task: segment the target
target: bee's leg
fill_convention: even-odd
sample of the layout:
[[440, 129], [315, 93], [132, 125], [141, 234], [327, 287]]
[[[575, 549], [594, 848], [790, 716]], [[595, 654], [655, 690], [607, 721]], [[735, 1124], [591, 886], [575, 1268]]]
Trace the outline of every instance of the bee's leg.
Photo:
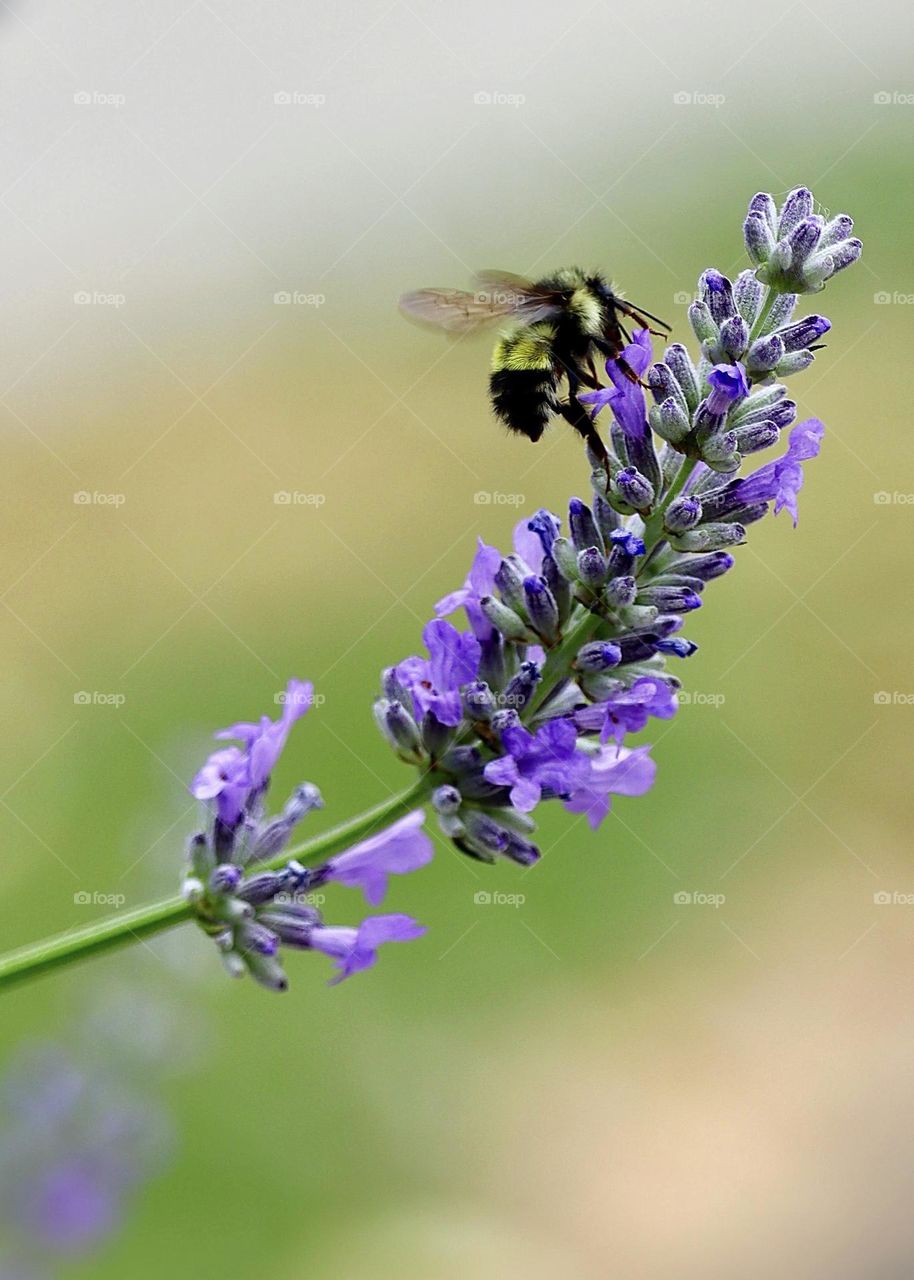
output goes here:
[[595, 345], [618, 365], [626, 379], [636, 383], [645, 389], [649, 389], [649, 385], [639, 377], [631, 368], [626, 361], [622, 359], [620, 350], [613, 348], [609, 342], [595, 341]]
[[610, 472], [609, 457], [604, 443], [597, 430], [591, 417], [586, 408], [578, 398], [577, 394], [581, 379], [579, 370], [566, 368], [569, 396], [568, 401], [559, 404], [559, 411], [565, 419], [582, 437], [601, 466], [605, 469], [608, 487]]

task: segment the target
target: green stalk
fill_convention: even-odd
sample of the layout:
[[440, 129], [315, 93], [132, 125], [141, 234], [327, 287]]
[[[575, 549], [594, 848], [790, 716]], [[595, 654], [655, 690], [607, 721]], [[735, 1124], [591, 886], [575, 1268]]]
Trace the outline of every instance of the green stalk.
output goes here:
[[[107, 918], [27, 946], [0, 957], [0, 989], [89, 957], [129, 945], [194, 919], [194, 910], [181, 896], [175, 896]], [[432, 784], [429, 774], [422, 774], [409, 787], [349, 820], [258, 865], [258, 870], [280, 868], [293, 857], [304, 865], [319, 865], [336, 853], [348, 847], [374, 830], [404, 815], [424, 799], [431, 790]]]

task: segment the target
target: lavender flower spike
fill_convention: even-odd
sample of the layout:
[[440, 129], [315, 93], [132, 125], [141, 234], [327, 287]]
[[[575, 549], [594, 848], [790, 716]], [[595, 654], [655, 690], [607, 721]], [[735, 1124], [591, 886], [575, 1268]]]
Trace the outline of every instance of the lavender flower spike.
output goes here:
[[[247, 749], [228, 748], [213, 754], [190, 786], [195, 796], [211, 803], [208, 826], [190, 840], [184, 893], [205, 932], [212, 937], [229, 975], [239, 977], [247, 973], [269, 990], [284, 991], [288, 985], [280, 954], [282, 946], [324, 951], [340, 960], [341, 977], [372, 965], [380, 942], [418, 937], [423, 930], [405, 916], [391, 915], [365, 921], [358, 930], [325, 924], [311, 891], [328, 882], [361, 889], [371, 906], [384, 899], [390, 874], [404, 874], [426, 865], [432, 856], [432, 843], [423, 829], [425, 816], [420, 808], [311, 870], [292, 858], [283, 859], [283, 851], [294, 827], [322, 803], [317, 788], [308, 783], [299, 784], [277, 818], [263, 815], [263, 802], [271, 771], [295, 721], [313, 701], [312, 685], [293, 680], [288, 687], [283, 714], [277, 723], [265, 718], [258, 724], [239, 724], [223, 733], [244, 740]], [[446, 622], [436, 621], [425, 630], [431, 656], [425, 667], [441, 687], [428, 697], [447, 697], [453, 684], [472, 677], [474, 638], [461, 636]]]
[[[311, 685], [292, 681], [280, 720], [237, 725], [218, 736], [238, 741], [213, 753], [191, 786], [208, 807], [209, 822], [190, 842], [185, 895], [233, 975], [248, 973], [271, 990], [284, 990], [283, 948], [324, 952], [337, 962], [337, 981], [374, 964], [382, 942], [411, 940], [424, 932], [408, 915], [373, 916], [355, 928], [325, 922], [311, 891], [325, 884], [360, 890], [372, 907], [384, 900], [391, 876], [417, 871], [433, 856], [422, 804], [429, 800], [441, 831], [460, 852], [487, 864], [502, 858], [530, 869], [541, 857], [534, 838], [539, 806], [557, 800], [596, 829], [609, 814], [613, 796], [641, 796], [654, 785], [656, 768], [647, 745], [630, 741], [654, 722], [677, 714], [679, 679], [669, 668], [692, 656], [697, 645], [680, 633], [712, 582], [734, 567], [733, 551], [758, 519], [786, 508], [795, 522], [805, 463], [817, 456], [825, 427], [814, 417], [795, 424], [796, 404], [782, 381], [810, 366], [831, 326], [823, 314], [795, 314], [801, 294], [817, 291], [861, 252], [846, 215], [826, 223], [807, 188], [796, 188], [779, 210], [769, 195], [753, 197], [744, 228], [751, 264], [730, 279], [712, 266], [702, 272], [689, 316], [699, 349], [671, 343], [655, 363], [650, 331], [639, 328], [621, 354], [606, 361], [607, 383], [579, 395], [607, 437], [605, 454], [591, 450], [590, 496], [570, 498], [565, 522], [543, 507], [517, 523], [507, 555], [480, 537], [464, 585], [440, 599], [422, 634], [427, 651], [385, 668], [375, 709], [378, 726], [399, 759], [418, 770], [412, 788], [386, 811], [397, 821], [342, 851], [331, 830], [324, 859], [306, 845], [299, 862], [282, 854], [293, 827], [320, 801], [316, 789], [304, 783], [274, 819], [262, 812], [271, 773], [293, 724], [312, 701]], [[743, 474], [745, 457], [775, 446], [789, 429], [787, 451]], [[463, 632], [445, 618], [460, 609], [469, 624]]]

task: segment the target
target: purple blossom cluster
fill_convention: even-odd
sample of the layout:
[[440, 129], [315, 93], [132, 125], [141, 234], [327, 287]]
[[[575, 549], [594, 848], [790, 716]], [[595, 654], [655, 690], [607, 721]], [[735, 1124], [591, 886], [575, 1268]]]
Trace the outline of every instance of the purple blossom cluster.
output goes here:
[[[689, 318], [700, 348], [694, 356], [680, 343], [670, 344], [656, 360], [649, 330], [638, 330], [619, 357], [606, 361], [607, 385], [580, 397], [605, 430], [606, 452], [591, 455], [590, 495], [570, 499], [566, 520], [543, 508], [518, 523], [507, 555], [480, 539], [465, 582], [439, 602], [423, 631], [424, 651], [385, 669], [374, 710], [377, 725], [400, 759], [419, 770], [412, 796], [431, 801], [440, 829], [464, 853], [488, 863], [502, 857], [528, 867], [540, 859], [534, 815], [543, 803], [556, 800], [595, 829], [607, 818], [614, 796], [642, 796], [654, 783], [655, 767], [647, 746], [629, 744], [629, 737], [676, 713], [679, 681], [667, 664], [690, 657], [697, 646], [682, 635], [687, 616], [702, 605], [706, 585], [728, 572], [752, 522], [786, 508], [795, 524], [804, 463], [818, 455], [824, 428], [815, 417], [796, 423], [796, 407], [781, 379], [807, 369], [831, 323], [822, 315], [794, 316], [799, 293], [815, 292], [861, 253], [846, 214], [826, 222], [815, 213], [812, 194], [800, 187], [778, 209], [769, 195], [754, 196], [743, 230], [753, 265], [732, 281], [714, 268], [703, 272]], [[322, 952], [335, 960], [338, 980], [373, 964], [381, 942], [414, 939], [424, 931], [408, 915], [373, 915], [354, 928], [325, 924], [313, 899], [314, 888], [332, 881], [361, 890], [372, 907], [383, 899], [389, 875], [410, 872], [432, 857], [421, 808], [341, 853], [309, 867], [283, 853], [294, 827], [321, 802], [316, 786], [301, 784], [277, 817], [264, 816], [270, 776], [293, 724], [312, 704], [311, 685], [291, 681], [279, 720], [236, 725], [216, 736], [236, 743], [213, 753], [190, 788], [208, 807], [208, 824], [191, 840], [185, 894], [232, 974], [248, 972], [273, 990], [287, 985], [278, 954], [281, 945]], [[747, 456], [775, 446], [787, 431], [787, 448], [777, 458], [740, 475]], [[449, 619], [463, 611], [463, 631]]]
[[[646, 746], [628, 747], [628, 736], [676, 713], [678, 680], [668, 669], [668, 660], [688, 658], [697, 647], [681, 635], [687, 615], [701, 606], [707, 584], [729, 571], [750, 523], [786, 508], [795, 522], [804, 463], [818, 454], [824, 428], [814, 417], [795, 424], [796, 406], [781, 379], [808, 367], [831, 323], [820, 314], [796, 319], [797, 293], [816, 291], [860, 254], [845, 214], [827, 223], [813, 212], [813, 195], [800, 187], [777, 209], [767, 194], [752, 198], [744, 236], [754, 264], [733, 282], [713, 268], [703, 273], [689, 319], [701, 348], [694, 358], [681, 343], [670, 344], [656, 361], [648, 329], [637, 331], [619, 358], [606, 361], [607, 385], [580, 398], [606, 427], [608, 462], [591, 454], [591, 496], [570, 500], [566, 522], [544, 509], [517, 524], [512, 551], [504, 555], [481, 539], [464, 585], [441, 600], [423, 634], [427, 656], [411, 657], [384, 672], [375, 718], [395, 751], [432, 780], [431, 798], [442, 829], [462, 851], [487, 862], [501, 856], [528, 866], [539, 857], [532, 814], [543, 801], [556, 800], [597, 828], [607, 815], [613, 794], [639, 795], [651, 788], [655, 770]], [[746, 456], [774, 446], [789, 428], [785, 453], [740, 476]], [[469, 629], [462, 631], [446, 620], [462, 609]]]
[[[425, 816], [421, 808], [406, 814], [393, 824], [311, 868], [282, 855], [296, 827], [308, 813], [323, 806], [319, 790], [310, 782], [298, 785], [278, 816], [265, 815], [265, 801], [272, 771], [286, 743], [290, 729], [313, 703], [313, 686], [292, 679], [284, 695], [282, 714], [276, 722], [265, 716], [257, 724], [241, 723], [217, 733], [216, 738], [243, 743], [214, 751], [191, 783], [191, 793], [207, 804], [208, 824], [189, 840], [189, 871], [183, 889], [205, 931], [212, 937], [231, 976], [250, 974], [269, 990], [284, 991], [288, 983], [279, 955], [281, 946], [323, 953], [336, 963], [336, 982], [373, 965], [383, 942], [414, 940], [426, 931], [409, 916], [397, 913], [369, 916], [353, 927], [325, 923], [316, 903], [318, 887], [332, 882], [361, 890], [370, 906], [378, 906], [386, 895], [388, 876], [413, 871], [432, 859], [432, 843], [423, 829]], [[285, 861], [278, 869], [263, 864]]]

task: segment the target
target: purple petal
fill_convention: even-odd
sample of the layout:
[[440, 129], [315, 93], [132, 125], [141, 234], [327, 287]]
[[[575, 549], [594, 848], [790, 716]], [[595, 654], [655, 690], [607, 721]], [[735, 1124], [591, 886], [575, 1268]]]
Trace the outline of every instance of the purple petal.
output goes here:
[[428, 623], [423, 631], [423, 638], [430, 656], [431, 682], [441, 693], [452, 692], [474, 679], [477, 673], [481, 654], [479, 642], [472, 634], [459, 632], [449, 623], [442, 619], [435, 619]]
[[513, 805], [522, 813], [527, 813], [532, 811], [540, 801], [542, 794], [542, 787], [538, 782], [530, 778], [520, 777], [511, 790], [510, 797]]
[[425, 934], [426, 929], [406, 914], [394, 914], [366, 918], [357, 929], [335, 926], [318, 926], [311, 930], [310, 946], [337, 960], [338, 976], [330, 982], [332, 986], [355, 973], [373, 966], [377, 959], [377, 948], [385, 942], [413, 940]]
[[387, 877], [391, 874], [405, 874], [427, 864], [433, 856], [432, 842], [422, 829], [425, 819], [425, 813], [420, 809], [409, 814], [383, 831], [359, 843], [328, 862], [328, 878], [349, 887], [362, 889], [369, 904], [375, 907], [382, 901], [387, 889]]
[[611, 808], [610, 795], [615, 794], [634, 796], [644, 794], [653, 784], [656, 771], [655, 763], [650, 759], [648, 746], [631, 751], [623, 748], [615, 751], [603, 747], [597, 756], [589, 757], [590, 772], [565, 805], [569, 812], [585, 814], [592, 828], [596, 830]]

